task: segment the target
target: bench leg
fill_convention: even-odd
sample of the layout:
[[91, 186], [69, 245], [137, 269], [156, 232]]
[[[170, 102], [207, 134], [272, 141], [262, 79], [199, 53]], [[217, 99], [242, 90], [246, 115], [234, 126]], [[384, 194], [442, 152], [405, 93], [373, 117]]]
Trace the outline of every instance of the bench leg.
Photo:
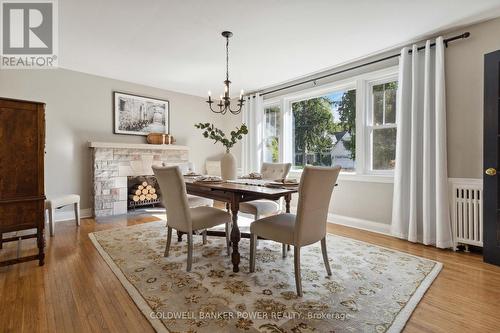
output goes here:
[[52, 208], [48, 210], [49, 218], [49, 224], [50, 236], [54, 236], [55, 232], [54, 227], [55, 229], [54, 222], [55, 209], [52, 209]]

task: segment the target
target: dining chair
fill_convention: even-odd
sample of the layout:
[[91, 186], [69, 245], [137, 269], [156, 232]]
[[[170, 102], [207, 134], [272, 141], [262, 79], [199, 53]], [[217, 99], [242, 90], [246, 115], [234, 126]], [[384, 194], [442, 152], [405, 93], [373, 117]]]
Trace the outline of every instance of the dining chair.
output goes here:
[[[205, 206], [192, 208], [189, 207], [185, 183], [181, 172], [179, 166], [161, 167], [157, 167], [153, 166], [153, 171], [158, 181], [162, 194], [162, 199], [166, 208], [167, 220], [167, 241], [164, 256], [168, 258], [172, 235], [172, 229], [186, 233], [188, 242], [187, 271], [190, 271], [192, 266], [193, 242], [193, 233], [197, 231], [204, 230], [203, 243], [206, 244], [206, 234], [205, 230], [225, 223], [227, 231], [231, 222], [231, 217], [228, 212], [212, 207]], [[229, 248], [229, 233], [226, 231], [226, 244]]]
[[303, 171], [298, 190], [299, 195], [296, 215], [287, 213], [270, 216], [253, 222], [250, 227], [250, 272], [255, 272], [255, 262], [256, 242], [258, 237], [294, 246], [294, 268], [297, 294], [302, 297], [302, 290], [300, 266], [300, 253], [301, 247], [321, 241], [321, 247], [324, 264], [328, 275], [332, 274], [329, 264], [326, 245], [326, 225], [330, 199], [340, 171], [342, 167], [320, 167], [306, 166]]
[[[187, 194], [188, 202], [189, 207], [191, 208], [203, 206], [213, 206], [214, 202], [212, 199], [210, 199], [198, 196]], [[192, 172], [196, 172], [196, 170], [193, 162], [187, 162], [179, 164], [178, 165], [179, 167], [183, 175]], [[163, 166], [169, 166], [168, 164], [164, 163], [163, 162]], [[172, 166], [174, 165], [169, 165]]]
[[[263, 199], [240, 203], [240, 212], [254, 215], [254, 219], [257, 220], [263, 215], [267, 215], [276, 213], [280, 210], [280, 206], [279, 201], [275, 201], [271, 200]], [[274, 181], [274, 180], [286, 178], [288, 174], [291, 167], [291, 163], [263, 163], [261, 167], [261, 171], [262, 179]]]

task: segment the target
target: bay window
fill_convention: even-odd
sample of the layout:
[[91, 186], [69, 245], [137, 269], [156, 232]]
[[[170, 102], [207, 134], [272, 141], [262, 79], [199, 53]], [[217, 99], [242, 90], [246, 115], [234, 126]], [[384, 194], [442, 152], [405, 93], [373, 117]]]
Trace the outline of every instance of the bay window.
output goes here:
[[329, 166], [341, 165], [343, 177], [371, 177], [376, 176], [391, 177], [395, 166], [395, 154], [397, 123], [396, 115], [397, 95], [397, 67], [361, 75], [344, 80], [269, 99], [264, 100], [262, 119], [262, 162], [292, 162], [292, 173], [300, 172], [305, 165]]

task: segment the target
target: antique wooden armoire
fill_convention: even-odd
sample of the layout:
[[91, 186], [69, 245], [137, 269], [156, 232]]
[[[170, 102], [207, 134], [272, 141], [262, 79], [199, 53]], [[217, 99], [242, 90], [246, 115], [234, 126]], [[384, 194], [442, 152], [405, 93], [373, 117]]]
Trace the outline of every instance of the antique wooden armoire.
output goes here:
[[[0, 250], [5, 242], [37, 237], [38, 254], [4, 260], [0, 262], [0, 266], [23, 262], [30, 260], [39, 260], [39, 266], [44, 265], [44, 203], [45, 199], [44, 188], [44, 161], [45, 139], [45, 103], [0, 98]], [[36, 233], [12, 233], [35, 228]]]

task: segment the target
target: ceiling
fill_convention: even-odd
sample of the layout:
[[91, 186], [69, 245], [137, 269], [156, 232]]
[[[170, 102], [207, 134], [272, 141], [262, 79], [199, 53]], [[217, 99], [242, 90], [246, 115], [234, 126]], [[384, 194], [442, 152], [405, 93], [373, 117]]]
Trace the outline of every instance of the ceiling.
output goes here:
[[59, 7], [59, 65], [64, 68], [205, 97], [209, 89], [216, 97], [221, 93], [225, 72], [225, 46], [220, 31], [229, 30], [235, 34], [230, 41], [230, 78], [232, 82], [232, 95], [237, 95], [241, 88], [250, 91], [273, 85], [331, 67], [453, 27], [500, 15], [500, 0], [314, 0], [258, 0], [248, 1], [214, 0], [149, 0], [143, 1], [121, 0], [59, 0]]

